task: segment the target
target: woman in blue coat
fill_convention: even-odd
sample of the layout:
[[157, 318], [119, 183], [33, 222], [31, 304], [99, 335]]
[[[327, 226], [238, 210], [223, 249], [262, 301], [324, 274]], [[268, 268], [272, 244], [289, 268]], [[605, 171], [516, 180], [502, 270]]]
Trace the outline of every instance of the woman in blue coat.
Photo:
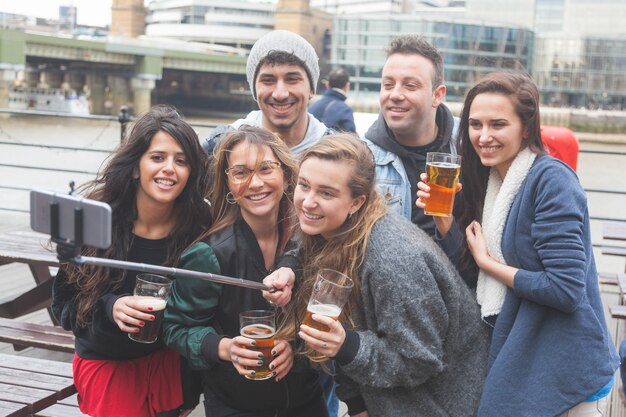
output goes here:
[[[462, 190], [455, 205], [455, 219], [435, 218], [443, 249], [457, 262], [467, 282], [476, 282], [476, 292], [483, 319], [494, 326], [490, 351], [489, 370], [478, 413], [479, 417], [602, 416], [619, 361], [604, 318], [592, 248], [586, 197], [576, 175], [568, 166], [546, 154], [540, 137], [539, 94], [533, 82], [526, 76], [510, 73], [495, 73], [487, 76], [468, 91], [462, 111], [458, 147], [462, 160]], [[429, 196], [428, 188], [423, 182], [419, 184], [419, 208]]]

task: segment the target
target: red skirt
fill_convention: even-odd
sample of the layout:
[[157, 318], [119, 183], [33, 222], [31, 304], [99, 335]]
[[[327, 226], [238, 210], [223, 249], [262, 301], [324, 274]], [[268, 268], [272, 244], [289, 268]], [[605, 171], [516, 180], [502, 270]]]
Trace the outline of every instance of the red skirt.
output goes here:
[[94, 417], [154, 417], [156, 413], [172, 410], [181, 406], [183, 402], [180, 371], [180, 362], [178, 353], [168, 348], [164, 348], [148, 356], [132, 360], [85, 360], [74, 354], [73, 371], [74, 382], [78, 392], [78, 401], [81, 412]]

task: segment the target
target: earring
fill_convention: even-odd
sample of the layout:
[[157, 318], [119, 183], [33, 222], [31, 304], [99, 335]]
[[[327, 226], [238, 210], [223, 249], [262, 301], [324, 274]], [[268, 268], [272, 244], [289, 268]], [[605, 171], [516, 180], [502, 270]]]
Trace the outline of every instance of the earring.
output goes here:
[[227, 203], [232, 204], [230, 205], [237, 204], [237, 202], [232, 192], [229, 191], [226, 195], [226, 199]]
[[348, 216], [348, 220], [349, 219], [352, 217], [353, 213], [354, 212], [349, 212]]

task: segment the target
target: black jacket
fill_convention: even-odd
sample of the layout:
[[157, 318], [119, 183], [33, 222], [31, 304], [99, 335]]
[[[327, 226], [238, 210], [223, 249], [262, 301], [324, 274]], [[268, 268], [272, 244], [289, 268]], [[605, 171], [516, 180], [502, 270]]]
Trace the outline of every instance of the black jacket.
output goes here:
[[[260, 411], [281, 410], [298, 407], [319, 399], [322, 395], [317, 372], [309, 366], [308, 360], [296, 357], [293, 368], [283, 380], [277, 382], [273, 379], [261, 381], [251, 381], [238, 374], [231, 363], [219, 359], [217, 349], [222, 337], [234, 337], [239, 335], [239, 313], [248, 310], [272, 308], [259, 291], [241, 287], [217, 284], [195, 279], [178, 278], [174, 285], [166, 313], [164, 335], [166, 342], [187, 357], [193, 367], [201, 369], [204, 387], [223, 403], [233, 408], [244, 411]], [[261, 282], [270, 272], [265, 268], [261, 250], [251, 229], [244, 220], [240, 219], [235, 224], [213, 234], [204, 241], [193, 245], [183, 257], [180, 266], [187, 269], [199, 270]]]

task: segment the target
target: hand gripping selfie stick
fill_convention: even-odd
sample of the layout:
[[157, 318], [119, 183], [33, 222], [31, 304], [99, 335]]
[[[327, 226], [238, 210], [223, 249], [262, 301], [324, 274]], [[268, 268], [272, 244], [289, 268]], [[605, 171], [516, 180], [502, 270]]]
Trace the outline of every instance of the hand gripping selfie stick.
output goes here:
[[83, 209], [79, 206], [74, 208], [74, 239], [65, 239], [60, 237], [60, 210], [58, 202], [54, 201], [49, 204], [50, 216], [50, 234], [53, 242], [57, 243], [57, 256], [60, 262], [70, 262], [79, 265], [91, 265], [128, 270], [133, 270], [179, 277], [193, 278], [228, 285], [232, 285], [265, 291], [272, 293], [277, 289], [257, 282], [215, 274], [161, 266], [102, 258], [81, 256], [80, 249], [84, 242]]

